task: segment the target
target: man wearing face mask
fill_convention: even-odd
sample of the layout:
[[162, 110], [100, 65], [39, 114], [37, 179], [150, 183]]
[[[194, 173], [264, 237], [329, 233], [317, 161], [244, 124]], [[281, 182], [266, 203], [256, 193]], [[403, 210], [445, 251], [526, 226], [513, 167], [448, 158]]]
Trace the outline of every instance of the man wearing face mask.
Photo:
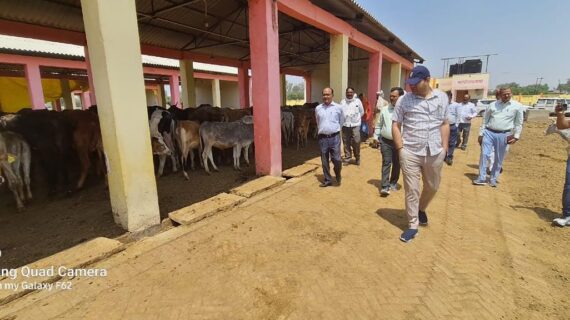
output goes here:
[[355, 97], [355, 93], [353, 87], [348, 87], [346, 90], [346, 98], [341, 101], [344, 117], [342, 132], [345, 156], [343, 161], [346, 166], [352, 158], [352, 153], [354, 153], [355, 161], [355, 165], [360, 165], [360, 136], [361, 118], [367, 116], [361, 101]]

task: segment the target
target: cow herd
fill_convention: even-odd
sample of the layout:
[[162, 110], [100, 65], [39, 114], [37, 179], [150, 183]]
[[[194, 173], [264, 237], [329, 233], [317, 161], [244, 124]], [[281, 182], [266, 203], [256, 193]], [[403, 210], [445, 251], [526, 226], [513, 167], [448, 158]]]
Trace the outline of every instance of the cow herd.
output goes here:
[[[97, 110], [97, 106], [93, 106], [88, 110], [67, 110], [60, 112], [44, 110], [23, 109], [16, 113], [0, 113], [0, 185], [6, 182], [15, 199], [18, 211], [24, 210], [24, 203], [32, 199], [32, 185], [37, 177], [45, 182], [49, 195], [74, 192], [83, 188], [89, 172], [93, 167], [99, 178], [107, 173], [106, 165]], [[213, 107], [209, 105], [202, 105], [196, 108], [179, 109], [175, 107], [165, 108], [155, 106], [147, 107], [152, 151], [158, 158], [158, 178], [163, 174], [166, 161], [170, 160], [172, 171], [176, 172], [180, 167], [185, 178], [190, 179], [186, 170], [189, 156], [191, 169], [195, 169], [195, 152], [198, 152], [201, 167], [210, 175], [210, 166], [217, 171], [218, 167], [214, 160], [221, 161], [225, 155], [223, 150], [232, 149], [233, 168], [240, 170], [241, 155], [249, 166], [249, 150], [254, 141], [253, 126], [253, 108], [238, 109]], [[295, 142], [298, 148], [306, 146], [308, 135], [316, 136], [317, 132], [314, 111], [316, 104], [306, 104], [302, 106], [281, 107], [281, 120], [282, 142], [286, 147]]]

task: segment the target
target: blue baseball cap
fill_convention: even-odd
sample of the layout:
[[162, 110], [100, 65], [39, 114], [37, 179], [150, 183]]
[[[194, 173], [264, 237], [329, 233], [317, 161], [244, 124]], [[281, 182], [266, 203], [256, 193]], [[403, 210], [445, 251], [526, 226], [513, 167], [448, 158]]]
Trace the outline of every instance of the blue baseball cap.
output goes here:
[[406, 84], [413, 85], [413, 86], [417, 85], [420, 81], [430, 77], [430, 72], [425, 66], [419, 65], [413, 68], [409, 78], [406, 80]]

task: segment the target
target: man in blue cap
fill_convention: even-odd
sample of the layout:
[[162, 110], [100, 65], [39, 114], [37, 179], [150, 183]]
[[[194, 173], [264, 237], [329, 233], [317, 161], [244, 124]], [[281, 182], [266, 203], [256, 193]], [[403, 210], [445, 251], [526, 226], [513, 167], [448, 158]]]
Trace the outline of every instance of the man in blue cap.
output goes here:
[[[392, 131], [395, 148], [398, 152], [404, 180], [406, 210], [409, 221], [409, 229], [403, 232], [399, 239], [405, 242], [409, 242], [417, 235], [419, 225], [428, 225], [426, 209], [435, 195], [440, 183], [442, 166], [447, 152], [450, 129], [448, 121], [448, 97], [444, 92], [431, 88], [429, 84], [430, 78], [429, 70], [420, 65], [413, 68], [409, 78], [406, 82], [410, 87], [412, 92], [401, 97], [396, 104], [393, 118]], [[423, 188], [420, 195], [420, 175], [423, 181]]]

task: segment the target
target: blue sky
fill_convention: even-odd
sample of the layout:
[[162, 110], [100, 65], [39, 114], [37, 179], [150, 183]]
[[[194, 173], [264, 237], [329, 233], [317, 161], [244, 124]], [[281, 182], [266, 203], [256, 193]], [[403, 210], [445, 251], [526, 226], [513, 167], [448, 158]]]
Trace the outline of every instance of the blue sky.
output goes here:
[[430, 69], [432, 76], [441, 77], [443, 70], [442, 58], [493, 53], [500, 54], [490, 58], [489, 70], [492, 86], [507, 82], [517, 82], [522, 85], [534, 84], [538, 77], [543, 77], [542, 83], [546, 83], [551, 87], [557, 86], [559, 80], [564, 83], [570, 76], [570, 0], [493, 0], [466, 1], [462, 0], [407, 0], [357, 0], [367, 11], [426, 60], [425, 65]]

